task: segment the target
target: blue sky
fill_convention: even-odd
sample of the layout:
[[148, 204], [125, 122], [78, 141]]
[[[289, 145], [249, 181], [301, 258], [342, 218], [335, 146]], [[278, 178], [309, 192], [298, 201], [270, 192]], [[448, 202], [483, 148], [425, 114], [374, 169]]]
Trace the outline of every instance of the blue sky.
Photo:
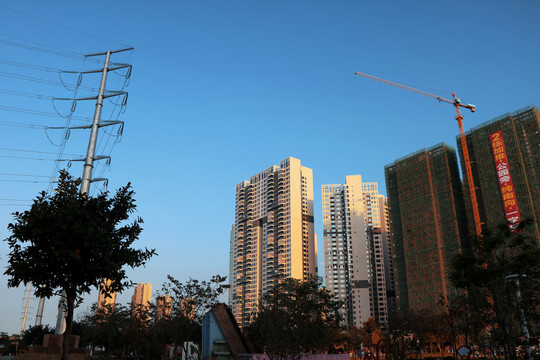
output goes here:
[[[234, 190], [237, 183], [291, 155], [314, 172], [316, 229], [322, 249], [320, 185], [344, 182], [346, 175], [361, 174], [365, 181], [376, 181], [384, 194], [384, 165], [414, 151], [444, 141], [454, 146], [458, 131], [452, 106], [353, 75], [355, 70], [413, 86], [456, 92], [464, 101], [477, 105], [477, 113], [464, 112], [466, 128], [528, 105], [539, 104], [540, 4], [537, 0], [509, 1], [325, 1], [321, 0], [259, 1], [164, 1], [153, 3], [138, 1], [55, 2], [2, 0], [0, 4], [0, 90], [0, 121], [59, 126], [66, 120], [7, 110], [5, 106], [55, 113], [51, 100], [18, 96], [13, 91], [60, 97], [73, 96], [62, 85], [17, 79], [13, 75], [59, 81], [57, 73], [13, 65], [4, 61], [77, 71], [99, 66], [88, 61], [22, 48], [22, 44], [74, 54], [85, 54], [134, 46], [136, 51], [116, 55], [112, 60], [133, 64], [127, 110], [119, 118], [126, 123], [122, 139], [112, 147], [114, 137], [102, 134], [101, 151], [112, 156], [111, 168], [97, 167], [96, 171], [109, 179], [109, 190], [133, 182], [140, 216], [146, 221], [138, 247], [154, 247], [159, 254], [145, 268], [128, 272], [133, 282], [151, 282], [156, 290], [169, 274], [181, 280], [228, 273], [229, 233], [234, 213]], [[55, 158], [63, 133], [43, 130], [0, 125], [0, 173], [41, 176], [0, 175], [0, 239], [10, 236], [6, 228], [13, 211], [24, 210], [40, 190], [47, 189], [54, 162], [13, 157]], [[0, 331], [20, 331], [24, 289], [7, 289], [7, 277], [0, 275]], [[73, 130], [64, 150], [74, 158], [85, 153], [88, 132]], [[53, 325], [57, 299], [47, 302], [44, 323]], [[75, 116], [92, 117], [94, 104], [78, 104]], [[0, 264], [3, 273], [9, 250], [3, 241], [0, 245]], [[108, 89], [121, 89], [123, 78], [111, 74]], [[82, 175], [82, 163], [73, 161], [70, 170], [76, 177]], [[99, 77], [86, 76], [83, 86], [98, 87]], [[86, 298], [78, 314], [98, 298], [95, 292]], [[67, 113], [69, 105], [56, 100], [59, 113]], [[115, 115], [111, 102], [104, 107], [105, 116]], [[75, 81], [74, 75], [63, 74], [65, 82]], [[127, 303], [130, 289], [118, 299]], [[32, 325], [37, 304], [33, 304], [30, 321]]]

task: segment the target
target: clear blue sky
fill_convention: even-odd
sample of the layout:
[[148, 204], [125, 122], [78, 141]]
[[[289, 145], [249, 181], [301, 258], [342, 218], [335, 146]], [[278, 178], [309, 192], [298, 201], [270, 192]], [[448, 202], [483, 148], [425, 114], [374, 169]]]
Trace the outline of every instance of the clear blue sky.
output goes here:
[[[384, 165], [414, 151], [444, 141], [454, 146], [458, 131], [451, 105], [352, 75], [356, 70], [410, 85], [456, 92], [464, 101], [478, 106], [475, 115], [465, 111], [465, 128], [531, 104], [540, 104], [540, 24], [540, 4], [537, 0], [507, 1], [355, 1], [351, 0], [227, 1], [218, 0], [145, 2], [131, 0], [82, 2], [72, 1], [1, 0], [0, 5], [0, 181], [0, 239], [9, 236], [6, 227], [13, 211], [26, 209], [38, 192], [48, 187], [47, 178], [52, 174], [53, 162], [26, 158], [55, 159], [62, 132], [42, 129], [7, 126], [5, 122], [59, 126], [66, 120], [5, 109], [9, 107], [54, 113], [51, 100], [18, 96], [13, 91], [59, 97], [73, 96], [58, 84], [58, 74], [15, 65], [7, 61], [65, 70], [92, 69], [93, 63], [25, 48], [21, 44], [79, 55], [134, 46], [135, 52], [118, 55], [112, 60], [134, 64], [127, 110], [119, 119], [125, 121], [125, 134], [110, 153], [113, 138], [105, 135], [100, 149], [112, 156], [111, 167], [103, 172], [111, 190], [132, 181], [140, 215], [146, 221], [138, 247], [154, 247], [159, 254], [145, 268], [128, 272], [133, 282], [151, 282], [156, 290], [169, 274], [179, 279], [207, 279], [213, 274], [228, 275], [229, 233], [234, 214], [234, 190], [237, 183], [291, 155], [314, 172], [316, 230], [322, 250], [320, 185], [344, 182], [345, 175], [362, 174], [365, 181], [376, 181], [384, 192]], [[20, 331], [24, 289], [7, 289], [7, 278], [0, 274], [0, 331], [14, 333]], [[85, 153], [88, 132], [73, 129], [64, 152], [74, 158]], [[57, 298], [47, 302], [44, 323], [54, 325]], [[92, 117], [93, 103], [78, 105], [75, 116]], [[5, 242], [0, 243], [0, 267], [5, 270], [8, 248]], [[78, 313], [83, 312], [97, 298], [96, 291], [86, 298]], [[111, 74], [108, 89], [119, 88], [122, 78]], [[73, 161], [70, 171], [77, 176], [82, 175], [82, 163]], [[98, 87], [99, 77], [87, 76], [84, 86]], [[56, 100], [59, 113], [68, 111], [66, 104]], [[33, 325], [37, 303], [33, 302], [29, 322]], [[131, 289], [118, 298], [127, 303]], [[62, 78], [69, 83], [75, 78], [67, 73]], [[113, 109], [108, 102], [104, 110], [108, 115]], [[54, 83], [39, 83], [34, 78], [46, 79]], [[20, 181], [46, 181], [40, 184]], [[44, 176], [22, 177], [11, 174]], [[19, 78], [29, 75], [34, 81]]]

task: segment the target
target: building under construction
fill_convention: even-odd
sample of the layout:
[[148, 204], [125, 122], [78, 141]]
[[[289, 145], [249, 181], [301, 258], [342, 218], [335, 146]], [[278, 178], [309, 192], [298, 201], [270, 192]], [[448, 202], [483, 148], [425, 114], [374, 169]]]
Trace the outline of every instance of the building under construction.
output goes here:
[[467, 240], [467, 225], [465, 209], [455, 149], [446, 144], [442, 143], [429, 148], [421, 150], [399, 159], [385, 167], [385, 173], [395, 259], [397, 301], [398, 311], [428, 309], [439, 310], [441, 297], [446, 298], [453, 292], [449, 277], [449, 266], [455, 254], [459, 253]]
[[[511, 223], [531, 218], [533, 225], [524, 231], [540, 242], [539, 224], [540, 220], [540, 110], [535, 106], [530, 106], [511, 113], [507, 113], [473, 128], [466, 133], [466, 141], [470, 157], [477, 198], [478, 206], [483, 229], [494, 228], [506, 222]], [[472, 214], [470, 198], [466, 196], [468, 218], [472, 220]], [[459, 145], [461, 163], [463, 169], [463, 154]], [[465, 180], [466, 189], [465, 194], [468, 194], [468, 185]], [[474, 233], [473, 227], [469, 230]]]

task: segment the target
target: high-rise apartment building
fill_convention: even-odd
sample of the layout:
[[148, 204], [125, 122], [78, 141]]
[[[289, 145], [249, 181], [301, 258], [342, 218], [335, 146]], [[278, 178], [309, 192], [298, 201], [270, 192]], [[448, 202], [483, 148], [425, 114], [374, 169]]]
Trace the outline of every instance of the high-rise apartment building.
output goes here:
[[427, 149], [423, 149], [385, 166], [385, 173], [390, 215], [396, 274], [397, 306], [401, 311], [427, 309], [438, 310], [441, 297], [446, 299], [454, 291], [449, 280], [450, 265], [454, 255], [460, 252], [467, 240], [467, 222], [455, 149], [443, 143]]
[[197, 308], [197, 304], [194, 298], [184, 298], [179, 300], [179, 313], [186, 317], [187, 318], [193, 320], [195, 317], [198, 309]]
[[347, 176], [345, 185], [322, 185], [323, 213], [323, 227], [325, 262], [325, 283], [327, 288], [346, 303], [343, 313], [347, 325], [361, 326], [372, 316], [381, 325], [387, 325], [389, 308], [392, 308], [394, 290], [393, 285], [392, 259], [388, 226], [388, 214], [385, 196], [378, 193], [378, 183], [363, 183], [360, 175]]
[[156, 297], [155, 303], [156, 309], [156, 318], [159, 319], [166, 319], [171, 317], [172, 313], [172, 296], [170, 295], [161, 295]]
[[102, 293], [102, 287], [110, 285], [111, 281], [107, 279], [106, 279], [101, 282], [101, 283], [99, 288], [97, 306], [97, 310], [103, 310], [114, 307], [116, 303], [116, 292], [111, 293], [106, 297], [104, 293]]
[[[480, 216], [484, 229], [489, 228], [493, 229], [502, 224], [531, 218], [533, 225], [524, 231], [540, 243], [540, 110], [534, 106], [530, 106], [512, 113], [508, 113], [481, 124], [466, 133], [466, 141], [470, 157]], [[465, 181], [466, 189], [465, 193], [470, 226], [474, 225], [470, 203], [468, 186]], [[474, 228], [470, 228], [470, 232], [474, 234]], [[463, 157], [460, 151], [463, 170]], [[458, 145], [461, 151], [460, 141]]]
[[276, 285], [280, 277], [287, 277], [302, 279], [317, 275], [317, 254], [314, 230], [312, 170], [301, 165], [300, 160], [290, 157], [280, 162], [280, 166], [272, 166], [251, 177], [250, 181], [243, 181], [236, 186], [236, 197], [234, 234], [231, 242], [232, 260], [232, 274], [230, 281], [232, 296], [230, 306], [236, 319], [241, 326], [248, 323], [251, 315], [255, 313], [261, 296]]
[[151, 301], [152, 287], [151, 283], [138, 283], [134, 290], [134, 295], [133, 293], [131, 302], [132, 308], [132, 313], [136, 313], [138, 309], [149, 309], [149, 305]]
[[[230, 240], [229, 259], [229, 282], [234, 276], [234, 272], [235, 242], [235, 238], [234, 223], [231, 228], [229, 240]], [[233, 292], [229, 290], [228, 295], [228, 305], [232, 304], [233, 300]]]

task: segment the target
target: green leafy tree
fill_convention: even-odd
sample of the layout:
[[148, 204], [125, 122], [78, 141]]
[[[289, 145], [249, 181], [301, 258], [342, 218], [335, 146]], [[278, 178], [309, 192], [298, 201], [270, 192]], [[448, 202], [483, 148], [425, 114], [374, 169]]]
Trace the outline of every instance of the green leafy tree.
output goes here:
[[327, 351], [338, 339], [340, 329], [339, 324], [341, 317], [339, 310], [344, 303], [322, 286], [322, 278], [311, 278], [304, 281], [285, 277], [271, 291], [264, 295], [256, 315], [246, 330], [247, 337], [254, 349], [267, 353], [271, 359], [282, 360], [293, 360], [301, 358], [302, 354], [320, 351]]
[[115, 306], [111, 305], [95, 309], [95, 312], [91, 318], [92, 324], [92, 344], [95, 346], [100, 346], [106, 349], [106, 357], [110, 358], [112, 354], [121, 353], [127, 341], [127, 329], [130, 324], [131, 313], [130, 308], [120, 304], [115, 304]]
[[107, 308], [97, 309], [95, 304], [90, 311], [83, 316], [80, 322], [85, 334], [84, 341], [95, 346], [105, 347], [107, 357], [116, 356], [130, 356], [136, 359], [142, 358], [153, 359], [163, 357], [166, 344], [174, 344], [182, 346], [187, 340], [200, 344], [203, 316], [209, 311], [211, 307], [219, 302], [219, 298], [228, 286], [225, 282], [227, 278], [216, 275], [208, 281], [201, 281], [193, 279], [183, 283], [168, 275], [168, 282], [164, 283], [161, 294], [171, 296], [168, 311], [154, 303], [136, 308], [120, 304]]
[[22, 346], [25, 347], [33, 346], [42, 344], [44, 335], [49, 334], [53, 334], [55, 330], [47, 325], [35, 325], [37, 326], [32, 326], [23, 332], [22, 337]]
[[413, 331], [417, 355], [420, 355], [424, 350], [430, 353], [442, 352], [445, 343], [451, 343], [452, 341], [451, 334], [446, 316], [443, 311], [435, 311], [431, 309], [423, 309], [425, 310], [411, 312], [414, 319], [411, 325]]
[[90, 292], [92, 288], [97, 288], [101, 280], [106, 278], [111, 281], [105, 290], [108, 294], [114, 291], [118, 292], [132, 284], [126, 280], [125, 265], [133, 268], [143, 265], [155, 254], [155, 250], [141, 250], [132, 248], [132, 244], [140, 236], [142, 219], [138, 218], [131, 223], [127, 223], [130, 214], [137, 209], [130, 184], [117, 190], [113, 197], [109, 197], [106, 191], [95, 197], [89, 197], [79, 192], [80, 180], [73, 180], [67, 172], [61, 171], [56, 191], [52, 195], [42, 192], [33, 202], [29, 210], [14, 213], [15, 222], [7, 225], [12, 234], [7, 240], [11, 250], [5, 275], [9, 276], [8, 287], [14, 287], [32, 282], [36, 296], [49, 298], [64, 292], [67, 305], [66, 325], [61, 360], [67, 360], [74, 309], [82, 294]]
[[152, 303], [150, 307], [140, 304], [135, 306], [131, 303], [131, 316], [128, 316], [129, 321], [124, 333], [128, 346], [124, 348], [124, 353], [127, 349], [136, 359], [143, 358], [159, 358], [159, 347], [155, 347], [154, 336], [154, 328], [152, 327], [151, 318], [152, 313], [151, 309]]
[[364, 345], [370, 348], [377, 346], [380, 339], [380, 335], [381, 333], [377, 324], [374, 318], [368, 318], [367, 322], [363, 322], [360, 331], [362, 335], [362, 340]]
[[453, 260], [451, 278], [456, 287], [466, 289], [468, 296], [468, 308], [471, 319], [476, 321], [471, 327], [479, 332], [473, 337], [489, 342], [493, 348], [503, 347], [505, 358], [514, 360], [517, 358], [516, 349], [521, 337], [521, 323], [517, 306], [515, 292], [512, 282], [504, 278], [514, 273], [525, 277], [520, 278], [524, 306], [527, 318], [533, 323], [531, 330], [535, 328], [534, 323], [538, 324], [538, 300], [540, 273], [540, 245], [536, 240], [529, 237], [521, 230], [531, 224], [529, 221], [523, 221], [515, 232], [505, 225], [485, 232], [481, 240], [473, 239], [471, 250], [459, 255]]
[[89, 343], [90, 329], [86, 324], [79, 320], [80, 321], [73, 320], [72, 326], [72, 330], [71, 335], [75, 335], [80, 337], [79, 347], [84, 348], [91, 344]]
[[385, 339], [384, 343], [386, 359], [398, 360], [407, 359], [410, 351], [414, 349], [416, 345], [415, 342], [413, 328], [416, 321], [410, 313], [406, 312], [402, 312], [392, 316], [389, 320], [389, 325], [384, 331]]
[[398, 313], [390, 319], [388, 328], [381, 332], [383, 334], [382, 345], [388, 359], [403, 359], [409, 357], [414, 354], [415, 358], [420, 358], [423, 351], [431, 353], [443, 353], [444, 344], [452, 342], [451, 331], [450, 331], [446, 315], [443, 311], [437, 312], [430, 309], [424, 309]]
[[4, 356], [6, 355], [10, 355], [15, 353], [15, 346], [12, 341], [10, 336], [8, 334], [4, 332], [0, 332], [0, 355]]
[[125, 358], [128, 354], [132, 354], [134, 358], [144, 357], [148, 353], [150, 334], [152, 330], [149, 325], [149, 310], [145, 307], [141, 306], [134, 311], [131, 306], [120, 304], [111, 305], [98, 308], [94, 303], [90, 310], [80, 318], [79, 323], [81, 329], [83, 329], [83, 340], [93, 348], [97, 346], [105, 348], [105, 356], [108, 358], [119, 356]]
[[[351, 353], [356, 355], [357, 357], [361, 355], [362, 346], [364, 342], [364, 334], [362, 330], [353, 325], [349, 325], [346, 330], [341, 332], [336, 340], [336, 344], [343, 348], [347, 353]], [[332, 352], [335, 349], [331, 348]]]
[[168, 274], [168, 281], [163, 284], [161, 294], [171, 296], [172, 304], [170, 315], [166, 316], [160, 316], [157, 310], [154, 314], [154, 320], [152, 325], [154, 329], [153, 334], [161, 340], [162, 348], [167, 343], [174, 343], [181, 346], [187, 341], [191, 341], [200, 344], [201, 340], [203, 317], [213, 306], [219, 302], [219, 298], [230, 286], [225, 283], [227, 278], [219, 275], [215, 275], [208, 281], [201, 281], [190, 278], [185, 284]]

